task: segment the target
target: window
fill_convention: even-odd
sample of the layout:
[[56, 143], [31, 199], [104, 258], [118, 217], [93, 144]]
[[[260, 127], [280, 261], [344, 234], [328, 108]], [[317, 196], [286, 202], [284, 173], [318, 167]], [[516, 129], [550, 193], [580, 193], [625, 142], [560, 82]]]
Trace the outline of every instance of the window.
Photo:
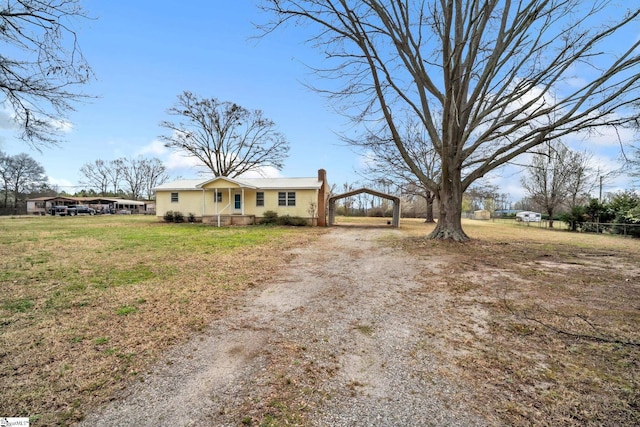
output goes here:
[[264, 205], [264, 192], [257, 192], [256, 195], [256, 206], [259, 207], [263, 207]]
[[222, 201], [222, 192], [220, 192], [216, 191], [214, 194], [214, 200], [219, 203], [223, 202]]
[[171, 195], [171, 201], [172, 203], [177, 202], [175, 203], [179, 202], [179, 193], [175, 192], [172, 192]]
[[237, 210], [241, 209], [241, 195], [239, 194], [235, 194], [234, 197], [234, 208]]
[[294, 192], [279, 192], [278, 195], [278, 206], [295, 206], [296, 193]]

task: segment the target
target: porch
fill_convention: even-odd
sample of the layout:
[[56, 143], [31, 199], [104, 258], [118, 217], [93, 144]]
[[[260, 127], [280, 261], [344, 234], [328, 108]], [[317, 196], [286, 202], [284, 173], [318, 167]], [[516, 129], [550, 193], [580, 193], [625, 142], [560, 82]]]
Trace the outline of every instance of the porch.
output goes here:
[[216, 214], [212, 215], [206, 215], [202, 217], [202, 222], [205, 224], [211, 224], [217, 226], [235, 226], [254, 225], [256, 221], [255, 215], [231, 214]]

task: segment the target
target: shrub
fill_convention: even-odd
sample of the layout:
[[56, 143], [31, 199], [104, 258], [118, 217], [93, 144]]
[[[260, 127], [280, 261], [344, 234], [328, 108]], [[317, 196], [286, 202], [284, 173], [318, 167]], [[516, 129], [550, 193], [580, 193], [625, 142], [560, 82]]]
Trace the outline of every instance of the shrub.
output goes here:
[[263, 215], [263, 217], [261, 221], [261, 224], [273, 225], [278, 223], [278, 216], [277, 212], [273, 211], [265, 211]]
[[195, 221], [195, 214], [193, 213], [188, 213], [188, 222], [190, 223], [194, 223]]
[[177, 211], [174, 211], [173, 214], [173, 220], [175, 223], [179, 223], [184, 222], [184, 216], [181, 212]]
[[173, 222], [174, 220], [174, 212], [170, 210], [171, 211], [167, 211], [164, 215], [163, 218], [165, 222]]
[[277, 220], [278, 225], [289, 226], [307, 226], [308, 224], [307, 220], [303, 218], [297, 216], [293, 216], [285, 215], [283, 216], [278, 218], [278, 222]]

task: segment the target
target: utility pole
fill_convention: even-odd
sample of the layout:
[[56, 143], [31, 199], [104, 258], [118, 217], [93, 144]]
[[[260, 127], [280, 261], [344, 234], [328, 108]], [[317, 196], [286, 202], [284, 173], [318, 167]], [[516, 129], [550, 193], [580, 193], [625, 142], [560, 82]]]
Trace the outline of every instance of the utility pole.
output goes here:
[[602, 175], [600, 175], [599, 180], [599, 202], [602, 203], [602, 198], [603, 180], [604, 176]]

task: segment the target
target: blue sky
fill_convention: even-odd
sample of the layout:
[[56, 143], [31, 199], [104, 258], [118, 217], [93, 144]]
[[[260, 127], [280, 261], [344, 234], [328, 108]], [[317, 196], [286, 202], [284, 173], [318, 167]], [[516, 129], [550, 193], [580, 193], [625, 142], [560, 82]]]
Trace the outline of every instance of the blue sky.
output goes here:
[[[178, 156], [163, 148], [157, 137], [165, 132], [159, 125], [181, 91], [188, 90], [199, 95], [237, 103], [247, 108], [263, 110], [266, 117], [272, 118], [291, 144], [290, 154], [280, 175], [288, 177], [315, 176], [319, 168], [327, 169], [329, 181], [341, 188], [343, 183], [362, 180], [355, 171], [361, 167], [362, 157], [341, 142], [336, 133], [348, 129], [346, 119], [333, 111], [323, 97], [305, 87], [303, 82], [315, 82], [314, 77], [302, 63], [317, 61], [318, 52], [304, 42], [305, 36], [292, 33], [304, 31], [296, 27], [274, 32], [265, 38], [253, 39], [258, 33], [251, 22], [264, 22], [269, 18], [260, 12], [251, 0], [225, 1], [194, 0], [180, 3], [163, 0], [110, 1], [86, 0], [83, 4], [88, 13], [97, 19], [79, 23], [78, 32], [81, 48], [97, 76], [83, 91], [99, 97], [88, 103], [77, 105], [77, 111], [69, 117], [73, 125], [60, 146], [34, 151], [8, 131], [0, 131], [0, 150], [9, 154], [28, 153], [44, 166], [52, 184], [71, 192], [79, 188], [81, 165], [100, 159], [108, 161], [121, 157], [134, 157], [141, 154], [161, 158], [172, 177], [195, 178], [201, 169], [194, 168], [187, 158]], [[591, 141], [586, 148], [593, 152], [595, 160], [606, 170], [617, 167], [615, 159], [619, 152], [616, 135], [610, 134]], [[522, 196], [518, 174], [511, 171], [496, 176], [493, 180], [516, 201]], [[624, 176], [607, 182], [607, 191], [628, 186]]]
[[318, 168], [326, 168], [332, 182], [340, 183], [359, 179], [353, 172], [359, 167], [359, 157], [341, 143], [337, 134], [346, 122], [344, 118], [332, 112], [323, 98], [301, 84], [312, 77], [301, 61], [315, 53], [300, 40], [288, 40], [286, 33], [276, 33], [261, 39], [251, 38], [259, 33], [251, 23], [267, 19], [251, 1], [191, 1], [178, 4], [173, 1], [150, 1], [112, 2], [88, 0], [82, 4], [95, 20], [81, 22], [78, 41], [97, 78], [82, 90], [99, 98], [77, 106], [77, 110], [70, 117], [73, 126], [59, 147], [45, 148], [39, 154], [7, 132], [1, 134], [0, 149], [10, 154], [27, 152], [44, 166], [51, 182], [66, 190], [73, 190], [82, 177], [77, 170], [84, 164], [98, 159], [109, 160], [141, 154], [157, 157], [164, 161], [173, 177], [196, 178], [199, 170], [189, 166], [189, 160], [162, 148], [157, 137], [165, 132], [159, 124], [182, 91], [189, 90], [203, 97], [215, 97], [224, 101], [231, 101], [250, 109], [261, 109], [277, 126], [291, 144], [290, 154], [280, 175], [288, 177], [316, 176]]

